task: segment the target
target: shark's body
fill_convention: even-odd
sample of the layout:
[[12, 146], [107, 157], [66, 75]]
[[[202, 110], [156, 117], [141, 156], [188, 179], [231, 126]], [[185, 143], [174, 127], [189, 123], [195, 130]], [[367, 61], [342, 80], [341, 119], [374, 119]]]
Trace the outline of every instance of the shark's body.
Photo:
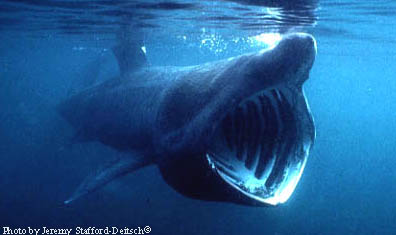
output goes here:
[[286, 201], [296, 185], [303, 170], [309, 150], [315, 137], [313, 121], [302, 90], [302, 84], [308, 78], [316, 53], [316, 43], [312, 36], [305, 34], [290, 34], [283, 37], [276, 47], [264, 51], [197, 66], [185, 67], [148, 67], [143, 54], [131, 58], [131, 51], [140, 53], [136, 46], [118, 46], [115, 51], [121, 69], [121, 77], [112, 79], [76, 94], [61, 104], [59, 108], [60, 112], [76, 129], [80, 139], [99, 141], [116, 149], [130, 152], [132, 157], [121, 159], [103, 170], [96, 175], [88, 177], [67, 203], [85, 194], [94, 190], [118, 177], [150, 164], [157, 164], [166, 181], [178, 191], [188, 196], [200, 199], [238, 202], [251, 204], [257, 202], [276, 204]]

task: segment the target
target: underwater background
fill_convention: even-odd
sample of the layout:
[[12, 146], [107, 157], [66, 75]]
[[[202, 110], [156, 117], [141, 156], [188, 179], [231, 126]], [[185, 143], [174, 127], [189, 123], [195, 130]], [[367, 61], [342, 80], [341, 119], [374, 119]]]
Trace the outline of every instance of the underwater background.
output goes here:
[[[119, 228], [151, 227], [153, 234], [396, 234], [396, 158], [396, 82], [395, 78], [396, 70], [396, 1], [278, 1], [176, 1], [54, 1], [0, 0], [0, 227], [23, 228], [62, 228], [115, 226]], [[109, 184], [104, 188], [67, 206], [63, 204], [87, 174], [94, 171], [102, 163], [118, 157], [122, 154], [99, 143], [71, 143], [75, 131], [56, 112], [55, 107], [70, 94], [95, 82], [99, 82], [117, 75], [118, 67], [110, 49], [115, 43], [114, 37], [119, 25], [132, 23], [139, 29], [136, 33], [144, 35], [148, 59], [154, 65], [193, 65], [259, 50], [266, 47], [278, 33], [301, 31], [310, 33], [317, 39], [318, 53], [309, 79], [305, 84], [305, 92], [315, 120], [317, 137], [302, 177], [294, 193], [286, 203], [276, 207], [251, 207], [225, 203], [197, 201], [184, 197], [165, 184], [155, 166], [145, 168]]]

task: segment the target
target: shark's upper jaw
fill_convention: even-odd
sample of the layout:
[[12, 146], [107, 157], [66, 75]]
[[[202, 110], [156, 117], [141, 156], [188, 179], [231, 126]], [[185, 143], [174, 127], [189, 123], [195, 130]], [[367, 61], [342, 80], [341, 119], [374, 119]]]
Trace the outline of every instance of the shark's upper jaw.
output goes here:
[[232, 111], [228, 114], [218, 127], [207, 153], [207, 158], [210, 165], [227, 183], [249, 197], [264, 203], [274, 205], [285, 202], [292, 194], [300, 178], [305, 166], [309, 151], [313, 143], [315, 135], [313, 120], [301, 88], [291, 88], [287, 86], [262, 91], [244, 100]]

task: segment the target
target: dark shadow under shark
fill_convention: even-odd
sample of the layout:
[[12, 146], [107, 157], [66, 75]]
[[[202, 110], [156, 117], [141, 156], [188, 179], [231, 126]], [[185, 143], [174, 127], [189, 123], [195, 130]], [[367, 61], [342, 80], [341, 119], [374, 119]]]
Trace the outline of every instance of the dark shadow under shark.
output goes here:
[[78, 139], [86, 141], [97, 141], [121, 151], [127, 151], [132, 156], [119, 159], [91, 176], [87, 177], [66, 204], [86, 194], [96, 190], [114, 179], [151, 164], [157, 164], [165, 181], [177, 191], [186, 196], [202, 200], [231, 202], [252, 205], [274, 205], [285, 202], [290, 196], [299, 180], [315, 137], [315, 131], [313, 121], [302, 87], [303, 83], [307, 80], [316, 55], [316, 42], [312, 36], [304, 33], [285, 34], [275, 47], [254, 53], [196, 66], [184, 67], [150, 67], [138, 41], [123, 39], [113, 50], [120, 67], [120, 77], [114, 78], [84, 90], [61, 103], [58, 108], [59, 112], [76, 130]]

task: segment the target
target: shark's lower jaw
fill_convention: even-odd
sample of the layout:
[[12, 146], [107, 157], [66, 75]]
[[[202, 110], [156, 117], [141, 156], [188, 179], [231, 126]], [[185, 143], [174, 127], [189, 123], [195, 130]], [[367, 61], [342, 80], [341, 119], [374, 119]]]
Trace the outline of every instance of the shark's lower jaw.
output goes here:
[[303, 172], [309, 152], [315, 136], [313, 121], [302, 90], [283, 87], [278, 89], [267, 90], [245, 100], [224, 119], [217, 130], [207, 153], [207, 158], [210, 165], [226, 182], [247, 196], [264, 203], [274, 205], [286, 202], [293, 192]]

